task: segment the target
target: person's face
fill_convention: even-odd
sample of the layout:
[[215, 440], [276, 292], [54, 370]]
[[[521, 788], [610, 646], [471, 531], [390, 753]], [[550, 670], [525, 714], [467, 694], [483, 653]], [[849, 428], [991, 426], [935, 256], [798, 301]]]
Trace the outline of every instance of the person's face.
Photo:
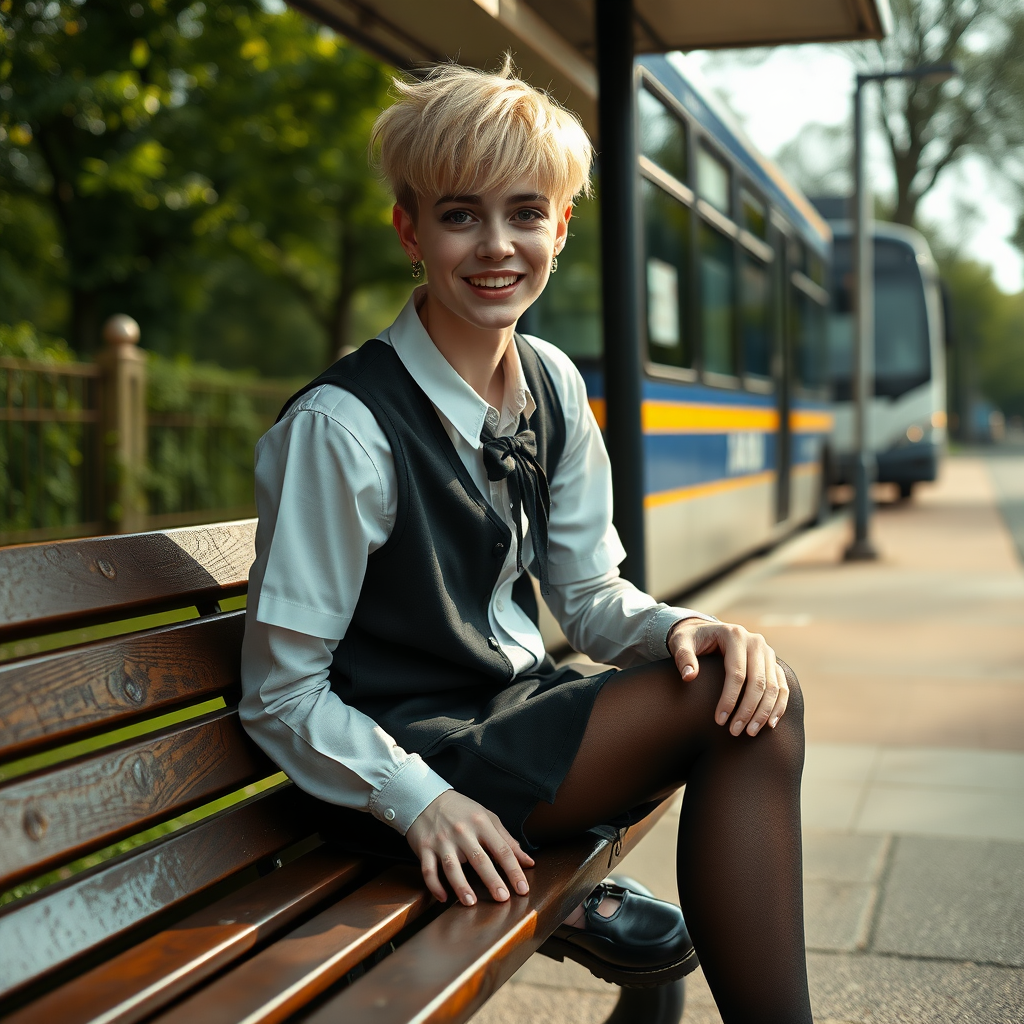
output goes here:
[[510, 188], [457, 196], [422, 197], [416, 221], [396, 205], [393, 221], [409, 258], [422, 260], [427, 267], [429, 296], [449, 313], [479, 329], [490, 331], [511, 328], [529, 305], [538, 297], [547, 283], [552, 258], [564, 247], [571, 204], [557, 204], [533, 179], [524, 177]]

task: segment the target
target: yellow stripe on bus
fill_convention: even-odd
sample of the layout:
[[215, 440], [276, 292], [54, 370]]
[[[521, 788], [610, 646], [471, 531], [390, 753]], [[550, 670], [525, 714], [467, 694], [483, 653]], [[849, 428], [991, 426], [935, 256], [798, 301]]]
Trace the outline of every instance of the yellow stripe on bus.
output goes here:
[[[720, 434], [734, 431], [775, 432], [779, 427], [778, 410], [761, 407], [703, 404], [688, 404], [648, 400], [642, 404], [643, 432], [648, 435], [671, 434]], [[832, 430], [833, 416], [828, 411], [793, 411], [790, 416], [791, 430], [801, 433], [826, 433]], [[603, 430], [606, 425], [606, 407], [604, 398], [591, 398], [590, 405], [599, 426]]]
[[826, 433], [832, 430], [834, 423], [834, 417], [832, 413], [821, 410], [802, 410], [791, 412], [790, 421], [792, 431], [802, 433]]
[[[642, 410], [644, 434], [700, 433], [719, 434], [736, 430], [759, 431], [773, 431], [778, 429], [778, 415], [776, 410], [757, 407], [739, 407], [727, 405], [689, 404], [647, 400], [643, 402]], [[604, 430], [606, 423], [606, 411], [604, 398], [590, 399], [590, 404], [599, 426]]]
[[731, 478], [727, 478], [645, 495], [644, 507], [649, 508], [696, 499], [774, 481], [776, 475], [774, 471], [770, 470], [764, 472]]

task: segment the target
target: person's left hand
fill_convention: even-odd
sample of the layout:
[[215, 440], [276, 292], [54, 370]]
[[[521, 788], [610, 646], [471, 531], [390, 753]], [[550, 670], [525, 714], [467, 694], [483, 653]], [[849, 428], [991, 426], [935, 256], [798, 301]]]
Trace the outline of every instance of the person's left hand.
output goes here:
[[790, 692], [786, 674], [778, 662], [774, 651], [760, 634], [751, 633], [739, 625], [690, 618], [677, 621], [669, 631], [668, 640], [669, 651], [684, 682], [692, 682], [699, 673], [698, 656], [718, 651], [723, 655], [725, 675], [723, 690], [715, 710], [715, 721], [724, 726], [732, 714], [730, 732], [737, 737], [745, 730], [749, 736], [755, 736], [766, 723], [773, 729], [785, 712]]

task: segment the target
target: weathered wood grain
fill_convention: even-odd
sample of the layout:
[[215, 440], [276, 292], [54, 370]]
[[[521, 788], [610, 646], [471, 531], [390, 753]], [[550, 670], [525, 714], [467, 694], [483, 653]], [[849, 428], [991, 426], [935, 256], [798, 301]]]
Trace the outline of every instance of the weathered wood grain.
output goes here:
[[336, 1024], [341, 1021], [358, 1021], [362, 1024], [432, 1024], [465, 1022], [528, 959], [569, 913], [649, 830], [668, 805], [667, 800], [659, 810], [628, 830], [620, 846], [591, 837], [545, 849], [537, 858], [537, 866], [529, 872], [531, 893], [499, 905], [485, 897], [473, 908], [453, 905], [385, 959], [367, 975], [328, 1000], [303, 1019], [305, 1024]]
[[244, 625], [244, 611], [237, 611], [97, 642], [46, 655], [0, 664], [0, 760], [7, 760], [199, 702], [223, 695], [240, 685], [240, 649]]
[[254, 557], [255, 519], [154, 533], [94, 538], [0, 548], [0, 640], [9, 640], [198, 602], [207, 603], [245, 592], [249, 569]]
[[359, 874], [363, 863], [320, 848], [252, 883], [42, 997], [29, 1006], [5, 1018], [5, 1024], [37, 1024], [42, 1021], [59, 1021], [64, 1024], [134, 1024], [165, 1006], [268, 939], [280, 933], [301, 916], [335, 894]]
[[180, 830], [5, 907], [0, 914], [0, 999], [41, 977], [247, 867], [306, 837], [310, 831], [290, 783], [285, 783]]
[[433, 903], [417, 868], [404, 865], [390, 869], [183, 1002], [156, 1019], [161, 1024], [272, 1024], [286, 1019], [389, 940]]
[[6, 887], [87, 853], [269, 775], [278, 770], [243, 732], [235, 709], [224, 709], [0, 785], [0, 887]]

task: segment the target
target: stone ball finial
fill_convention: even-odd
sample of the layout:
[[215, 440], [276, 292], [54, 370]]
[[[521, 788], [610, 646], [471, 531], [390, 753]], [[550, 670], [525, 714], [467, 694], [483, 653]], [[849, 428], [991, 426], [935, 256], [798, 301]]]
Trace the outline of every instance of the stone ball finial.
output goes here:
[[138, 323], [130, 316], [123, 314], [117, 314], [109, 318], [103, 325], [102, 334], [107, 344], [115, 347], [125, 345], [137, 345], [140, 339], [140, 329]]

